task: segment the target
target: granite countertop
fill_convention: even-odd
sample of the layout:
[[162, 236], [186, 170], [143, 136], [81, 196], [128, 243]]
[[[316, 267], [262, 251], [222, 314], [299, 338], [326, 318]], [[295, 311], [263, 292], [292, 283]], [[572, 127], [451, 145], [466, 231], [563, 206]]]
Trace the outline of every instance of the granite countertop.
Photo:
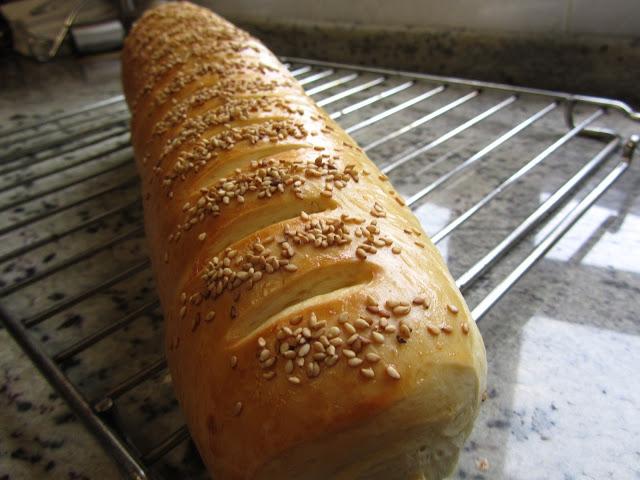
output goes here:
[[[640, 169], [636, 164], [480, 323], [487, 351], [489, 373], [487, 397], [453, 479], [569, 479], [640, 478], [640, 378], [635, 371], [640, 363], [640, 324], [637, 311], [640, 306], [640, 244]], [[0, 480], [52, 478], [69, 479], [118, 479], [118, 472], [110, 460], [0, 325]], [[4, 128], [120, 93], [118, 57], [114, 54], [77, 61], [62, 60], [50, 65], [37, 65], [20, 60], [3, 60], [0, 117]], [[456, 278], [567, 179], [594, 148], [587, 140], [534, 173], [532, 179], [439, 245]], [[103, 382], [114, 383], [157, 357], [161, 335], [160, 314], [153, 312], [112, 339], [99, 343], [100, 347], [78, 357], [67, 370], [91, 399], [104, 391]], [[72, 308], [35, 329], [35, 335], [47, 351], [54, 352], [152, 298], [152, 281], [146, 272], [108, 290], [93, 303]], [[420, 204], [417, 213], [429, 233], [435, 232], [469, 206], [497, 180], [532, 156], [535, 146], [526, 142], [496, 151], [495, 160], [473, 174], [464, 175]], [[92, 262], [12, 297], [2, 305], [21, 319], [69, 293], [108, 266], [117, 269], [145, 256], [144, 240], [139, 234]], [[140, 214], [132, 208], [74, 236], [26, 258], [1, 264], [3, 285], [36, 274], [83, 242], [105, 240], [139, 225]], [[168, 400], [169, 379], [163, 377], [123, 398], [123, 409], [138, 416], [129, 426], [138, 441], [150, 441], [158, 436], [157, 423], [166, 427], [181, 422], [175, 403]], [[475, 305], [533, 246], [530, 238], [466, 294], [470, 306]], [[386, 145], [369, 153], [380, 164], [403, 148], [445, 131], [463, 117], [453, 115], [450, 119], [407, 134], [392, 150]], [[395, 186], [405, 195], [413, 194], [439, 172], [413, 162], [390, 176]], [[488, 141], [471, 130], [462, 135], [455, 148], [444, 146], [429, 156], [442, 166], [465, 158]], [[531, 101], [486, 124], [494, 134], [544, 104]], [[126, 163], [67, 196], [129, 178], [136, 170]], [[54, 220], [21, 235], [2, 236], [3, 248], [19, 246], [59, 227]], [[10, 212], [1, 222], [1, 227], [45, 208], [63, 198], [55, 195]], [[124, 204], [136, 198], [126, 189], [76, 213], [84, 219], [106, 207]], [[532, 138], [541, 142], [563, 134], [555, 117], [543, 122]], [[174, 478], [183, 478], [191, 472], [183, 466], [187, 448], [163, 472]], [[353, 136], [363, 145], [389, 132], [387, 123]], [[608, 121], [626, 134], [638, 132], [640, 126], [612, 113]], [[456, 97], [453, 88], [423, 107], [426, 112]], [[101, 161], [101, 168], [128, 159], [125, 149]], [[478, 100], [477, 108], [485, 108], [497, 99], [489, 94]], [[39, 185], [27, 184], [20, 195], [38, 192]], [[364, 116], [345, 117], [344, 126], [353, 125]], [[21, 177], [0, 177], [0, 188]], [[126, 143], [126, 133], [113, 138]], [[604, 177], [602, 171], [590, 184]], [[116, 109], [105, 113], [118, 117]]]

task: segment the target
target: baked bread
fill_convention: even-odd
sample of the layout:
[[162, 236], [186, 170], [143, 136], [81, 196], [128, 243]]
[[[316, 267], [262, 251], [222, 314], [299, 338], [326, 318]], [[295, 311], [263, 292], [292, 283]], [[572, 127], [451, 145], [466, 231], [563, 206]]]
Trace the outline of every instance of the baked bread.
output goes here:
[[481, 336], [440, 255], [391, 184], [347, 134], [310, 99], [274, 55], [255, 39], [207, 10], [187, 3], [171, 3], [150, 10], [134, 25], [123, 50], [123, 85], [132, 116], [132, 141], [142, 182], [146, 231], [158, 290], [166, 320], [166, 353], [175, 388], [193, 438], [209, 471], [217, 479], [439, 479], [450, 473], [477, 414], [486, 379], [486, 357]]

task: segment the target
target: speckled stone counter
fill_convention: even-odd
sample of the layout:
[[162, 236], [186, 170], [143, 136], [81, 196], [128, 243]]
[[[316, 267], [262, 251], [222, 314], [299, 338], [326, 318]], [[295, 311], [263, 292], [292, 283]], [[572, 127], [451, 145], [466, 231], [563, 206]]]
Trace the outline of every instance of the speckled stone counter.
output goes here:
[[281, 55], [298, 56], [320, 60], [328, 60], [465, 78], [623, 99], [640, 107], [637, 69], [632, 66], [640, 64], [640, 33], [636, 38], [558, 34], [527, 34], [515, 32], [492, 32], [456, 29], [447, 30], [434, 28], [369, 26], [360, 24], [309, 23], [300, 21], [272, 20], [249, 17], [234, 19], [242, 26], [255, 34]]
[[[640, 287], [640, 211], [640, 169], [636, 164], [480, 323], [487, 350], [489, 373], [487, 397], [453, 479], [640, 479], [640, 376], [640, 322], [638, 316]], [[0, 480], [53, 478], [98, 480], [118, 478], [117, 469], [20, 351], [4, 329], [0, 328]], [[117, 54], [77, 62], [63, 61], [43, 66], [7, 59], [1, 68], [0, 121], [5, 128], [120, 93]], [[455, 277], [460, 275], [575, 172], [601, 146], [583, 138], [532, 173], [531, 177], [438, 245]], [[535, 154], [541, 142], [551, 143], [564, 133], [559, 109], [531, 130], [531, 136], [497, 149], [489, 162], [460, 176], [419, 203], [416, 212], [428, 232], [435, 233]], [[91, 399], [104, 392], [104, 383], [113, 384], [157, 358], [161, 343], [161, 316], [155, 310], [67, 364], [67, 373]], [[33, 332], [48, 353], [55, 352], [153, 298], [153, 284], [146, 271], [39, 325]], [[487, 135], [496, 136], [545, 105], [542, 101], [523, 101], [486, 121], [482, 134], [474, 128], [392, 173], [391, 180], [403, 195], [410, 195], [487, 144]], [[97, 278], [125, 268], [146, 255], [144, 241], [140, 233], [90, 261], [1, 301], [13, 316], [24, 319]], [[140, 211], [134, 207], [19, 260], [2, 263], [2, 286], [30, 277], [70, 254], [78, 246], [91, 245], [140, 226]], [[161, 428], [180, 424], [181, 418], [170, 392], [170, 379], [162, 376], [122, 397], [123, 415], [136, 442], [157, 441]], [[113, 166], [112, 170], [69, 190], [38, 199], [1, 214], [0, 227], [135, 175], [129, 149], [125, 148], [68, 174], [70, 178]], [[382, 165], [399, 152], [438, 136], [501, 99], [499, 95], [488, 93], [470, 102], [465, 110], [456, 111], [369, 152], [373, 160]], [[527, 239], [465, 295], [472, 307], [524, 257], [541, 232]], [[95, 200], [64, 217], [79, 219], [136, 200], [134, 187]], [[16, 235], [1, 236], [3, 252], [37, 239], [60, 227], [54, 218]], [[191, 478], [196, 470], [188, 448], [179, 450], [163, 469], [168, 478]], [[405, 123], [408, 118], [394, 118], [353, 135], [364, 146]], [[454, 87], [416, 106], [412, 119], [429, 112], [461, 95]], [[392, 105], [384, 101], [340, 120], [347, 127]], [[0, 201], [23, 198], [51, 185], [35, 183], [0, 195]], [[607, 120], [626, 134], [640, 131], [640, 127], [613, 113]], [[0, 189], [41, 167], [25, 165], [22, 171], [0, 177]], [[334, 112], [364, 97], [364, 93], [330, 105]], [[422, 85], [415, 85], [393, 101], [410, 98]], [[127, 135], [114, 132], [113, 144], [126, 144]], [[589, 182], [591, 186], [608, 172], [613, 160]], [[62, 166], [75, 160], [72, 154], [56, 160]], [[104, 114], [116, 117], [122, 113], [114, 108]], [[326, 91], [314, 98], [327, 98], [332, 92]]]

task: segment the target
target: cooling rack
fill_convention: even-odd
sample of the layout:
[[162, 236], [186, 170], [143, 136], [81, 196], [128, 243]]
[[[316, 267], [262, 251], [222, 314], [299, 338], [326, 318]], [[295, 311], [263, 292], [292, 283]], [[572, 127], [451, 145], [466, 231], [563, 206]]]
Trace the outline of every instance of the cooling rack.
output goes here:
[[[182, 478], [204, 476], [173, 395], [162, 351], [162, 316], [153, 287], [144, 239], [138, 184], [128, 140], [129, 115], [121, 95], [0, 133], [0, 266], [4, 270], [0, 293], [0, 314], [5, 327], [130, 479]], [[640, 115], [624, 103], [615, 100], [474, 81], [284, 57], [286, 66], [318, 103], [353, 136], [394, 183], [442, 251], [451, 237], [472, 226], [484, 238], [496, 241], [461, 268], [455, 283], [474, 300], [473, 317], [479, 321], [628, 169], [639, 137], [619, 135], [614, 118], [639, 121]], [[544, 191], [523, 216], [514, 214], [508, 231], [492, 232], [472, 225], [498, 204], [520, 203], [531, 182]], [[467, 188], [473, 190], [443, 218], [438, 217], [438, 195], [448, 196]], [[491, 285], [477, 286], [490, 270], [503, 275]]]

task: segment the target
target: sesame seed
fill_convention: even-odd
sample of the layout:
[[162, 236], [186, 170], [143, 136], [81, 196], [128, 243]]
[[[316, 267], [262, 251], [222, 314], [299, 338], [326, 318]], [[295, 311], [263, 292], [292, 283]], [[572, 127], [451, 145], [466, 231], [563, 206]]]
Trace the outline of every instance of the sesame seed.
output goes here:
[[298, 267], [294, 264], [288, 263], [290, 264], [285, 265], [284, 268], [286, 271], [290, 272], [294, 272], [298, 270]]
[[384, 343], [384, 337], [381, 333], [377, 332], [374, 331], [372, 334], [372, 338], [375, 343], [379, 343], [380, 344]]
[[338, 317], [338, 322], [342, 324], [348, 321], [349, 316], [348, 315], [346, 312], [342, 312]]
[[356, 332], [356, 328], [349, 322], [345, 322], [343, 326], [343, 327], [349, 334], [353, 334]]
[[347, 344], [351, 345], [358, 340], [359, 336], [356, 332], [347, 339]]
[[397, 380], [400, 379], [400, 375], [396, 368], [392, 365], [388, 365], [390, 366], [387, 366], [386, 371], [387, 375], [393, 379]]
[[289, 382], [296, 385], [300, 384], [301, 382], [300, 378], [299, 378], [296, 376], [289, 376], [288, 379]]
[[339, 327], [335, 326], [333, 326], [329, 328], [327, 332], [327, 337], [330, 339], [339, 336], [341, 332]]
[[230, 365], [232, 369], [235, 369], [238, 363], [238, 360], [237, 356], [233, 355], [230, 358]]
[[451, 334], [453, 331], [453, 329], [451, 325], [446, 324], [442, 324], [440, 327], [442, 332], [446, 333], [447, 334]]
[[303, 315], [299, 315], [295, 317], [291, 319], [290, 319], [289, 323], [292, 325], [296, 325], [300, 323], [303, 319]]
[[377, 306], [378, 304], [378, 303], [371, 295], [367, 295], [365, 298], [365, 304], [368, 306]]
[[395, 246], [393, 247], [392, 248], [392, 253], [397, 255], [401, 253], [401, 249], [399, 247]]
[[369, 367], [370, 368], [362, 368], [360, 371], [363, 376], [368, 379], [372, 379], [375, 377], [375, 373], [373, 369]]
[[393, 314], [395, 315], [402, 316], [406, 315], [411, 312], [411, 307], [406, 305], [398, 305], [392, 309]]
[[447, 304], [447, 307], [450, 312], [454, 314], [457, 314], [459, 311], [458, 307], [455, 306], [451, 304]]
[[270, 358], [271, 354], [271, 352], [267, 349], [265, 348], [260, 352], [259, 359], [263, 362]]
[[376, 363], [382, 358], [377, 354], [372, 352], [368, 352], [365, 356], [366, 360], [372, 363]]
[[418, 305], [422, 305], [425, 303], [425, 299], [422, 297], [415, 297], [412, 302], [413, 304]]
[[342, 352], [344, 356], [348, 358], [352, 358], [356, 357], [356, 353], [352, 350], [348, 349], [343, 349]]
[[206, 239], [207, 235], [207, 233], [205, 232], [203, 232], [198, 235], [198, 239], [201, 241], [204, 241]]
[[352, 358], [351, 357], [348, 361], [348, 365], [352, 367], [356, 367], [360, 366], [363, 362], [364, 361], [360, 358], [356, 357]]
[[179, 312], [179, 317], [182, 318], [185, 316], [186, 312], [186, 306], [182, 306]]
[[359, 318], [355, 320], [355, 327], [360, 330], [363, 330], [369, 328], [369, 323], [365, 320], [361, 318]]
[[270, 357], [270, 358], [263, 362], [262, 367], [265, 369], [271, 368], [275, 363], [276, 361], [276, 357], [274, 356]]
[[366, 308], [368, 312], [375, 314], [379, 314], [380, 312], [380, 310], [378, 306], [372, 305], [367, 305]]
[[265, 348], [266, 346], [266, 341], [263, 337], [259, 337], [258, 340], [258, 346], [261, 348]]
[[294, 365], [293, 360], [289, 359], [285, 364], [285, 372], [288, 374], [292, 373], [294, 368]]
[[193, 332], [196, 330], [200, 323], [200, 315], [201, 314], [197, 313], [192, 322], [192, 324], [191, 331]]
[[299, 357], [303, 357], [307, 355], [310, 351], [311, 346], [307, 343], [303, 345], [302, 345], [298, 351], [298, 355]]
[[181, 301], [184, 305], [185, 302], [186, 304], [187, 296], [186, 292], [182, 292], [180, 297]]
[[364, 249], [361, 248], [363, 247], [358, 247], [356, 250], [356, 256], [361, 259], [364, 260], [367, 258], [367, 255]]
[[440, 328], [434, 325], [430, 324], [428, 326], [427, 324], [427, 329], [430, 334], [434, 336], [436, 336], [440, 334]]
[[397, 331], [397, 327], [394, 325], [386, 325], [384, 328], [384, 332], [387, 333], [391, 334], [396, 332]]
[[269, 371], [262, 374], [263, 378], [270, 380], [274, 378], [276, 374], [275, 371]]
[[243, 403], [238, 401], [234, 406], [233, 411], [233, 416], [238, 416], [241, 414], [243, 407]]
[[463, 334], [467, 335], [469, 332], [469, 327], [468, 323], [464, 322], [466, 323], [462, 323], [461, 328]]
[[336, 337], [330, 340], [330, 346], [337, 347], [341, 346], [344, 342], [344, 340], [340, 337]]
[[339, 360], [339, 356], [337, 355], [334, 355], [327, 357], [324, 361], [326, 365], [330, 367], [335, 365], [338, 361]]
[[415, 241], [414, 244], [420, 248], [425, 248], [425, 245], [423, 243]]
[[401, 324], [399, 330], [400, 330], [400, 334], [405, 338], [409, 338], [411, 335], [411, 330], [405, 323]]

